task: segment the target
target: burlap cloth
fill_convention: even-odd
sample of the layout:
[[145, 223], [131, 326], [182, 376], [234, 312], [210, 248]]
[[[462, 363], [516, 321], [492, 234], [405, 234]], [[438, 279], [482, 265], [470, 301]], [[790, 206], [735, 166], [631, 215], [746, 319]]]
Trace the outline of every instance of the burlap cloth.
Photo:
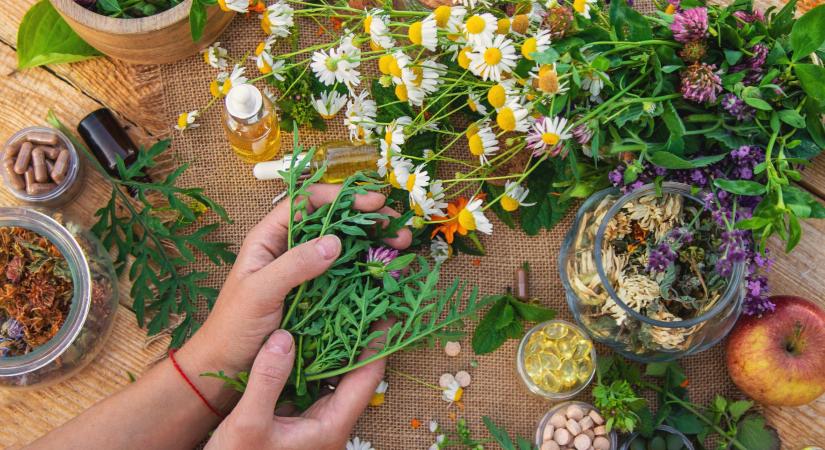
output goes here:
[[[465, 393], [462, 408], [452, 406], [449, 410], [440, 393], [388, 372], [389, 388], [384, 406], [368, 409], [353, 433], [371, 442], [376, 449], [426, 449], [435, 440], [426, 429], [427, 420], [435, 419], [452, 429], [451, 411], [467, 419], [479, 438], [487, 436], [480, 419], [487, 414], [510, 432], [532, 440], [538, 421], [551, 406], [550, 402], [530, 394], [519, 379], [515, 367], [517, 341], [511, 341], [492, 354], [479, 357], [472, 353], [468, 339], [464, 339], [460, 356], [449, 359], [440, 348], [411, 351], [390, 357], [389, 367], [435, 384], [442, 373], [468, 370], [474, 380]], [[222, 226], [211, 238], [240, 245], [247, 231], [271, 209], [271, 200], [285, 189], [281, 182], [256, 180], [252, 175], [251, 166], [240, 161], [231, 151], [224, 136], [220, 116], [222, 104], [218, 104], [198, 119], [202, 126], [175, 138], [173, 148], [179, 161], [191, 164], [181, 179], [182, 184], [205, 187], [207, 194], [226, 208], [234, 223]], [[483, 258], [461, 255], [446, 262], [441, 277], [447, 281], [459, 278], [479, 287], [481, 294], [499, 294], [512, 285], [514, 269], [526, 261], [532, 269], [530, 280], [532, 295], [557, 310], [560, 318], [574, 320], [568, 310], [556, 263], [563, 237], [571, 225], [572, 212], [553, 229], [532, 237], [510, 229], [493, 217], [494, 235], [480, 238], [488, 252]], [[164, 91], [167, 122], [173, 124], [178, 113], [202, 107], [209, 99], [208, 84], [217, 71], [205, 65], [200, 55], [163, 67]], [[702, 353], [682, 360], [690, 381], [689, 389], [693, 401], [705, 403], [718, 394], [736, 397], [741, 396], [727, 375], [721, 344]], [[253, 49], [263, 37], [257, 17], [240, 15], [219, 39], [235, 58]], [[340, 114], [323, 133], [304, 128], [300, 130], [300, 140], [306, 147], [330, 140], [347, 138]], [[211, 271], [210, 285], [219, 289], [229, 268], [217, 269], [202, 257], [196, 265], [199, 269]], [[317, 25], [310, 23], [302, 28], [301, 46], [321, 42]], [[285, 151], [292, 149], [292, 135], [286, 132], [283, 137]], [[576, 397], [586, 403], [592, 400], [589, 389]], [[415, 431], [409, 423], [416, 417], [425, 424]], [[637, 2], [636, 7], [644, 12], [651, 10], [651, 4]], [[247, 70], [251, 78], [258, 75], [251, 60]], [[479, 362], [475, 369], [470, 364], [473, 359]], [[200, 318], [204, 318], [207, 312], [201, 309]]]

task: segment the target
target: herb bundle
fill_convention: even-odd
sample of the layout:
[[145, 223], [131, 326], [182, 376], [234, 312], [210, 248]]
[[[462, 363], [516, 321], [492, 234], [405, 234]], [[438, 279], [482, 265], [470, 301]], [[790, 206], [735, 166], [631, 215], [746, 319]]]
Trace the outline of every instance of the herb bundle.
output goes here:
[[183, 0], [75, 0], [76, 3], [86, 8], [106, 16], [125, 19], [146, 17], [162, 12], [180, 4]]
[[57, 247], [47, 239], [37, 233], [22, 227], [0, 227], [0, 277], [2, 277], [2, 289], [0, 289], [0, 357], [9, 357], [22, 355], [47, 342], [59, 331], [65, 321], [72, 301], [74, 285], [68, 263]]
[[[287, 400], [306, 408], [317, 398], [325, 379], [337, 376], [425, 341], [432, 344], [437, 340], [454, 340], [460, 333], [464, 320], [475, 315], [489, 300], [479, 300], [475, 288], [463, 302], [465, 289], [458, 279], [442, 290], [438, 288], [440, 265], [431, 268], [425, 259], [412, 253], [403, 254], [383, 246], [380, 240], [394, 235], [409, 219], [409, 215], [395, 218], [376, 212], [361, 212], [353, 209], [355, 196], [380, 190], [386, 186], [368, 174], [359, 173], [344, 181], [335, 200], [312, 211], [307, 209], [310, 186], [323, 176], [325, 168], [321, 168], [305, 181], [300, 180], [304, 168], [311, 162], [315, 149], [302, 153], [296, 134], [292, 165], [283, 175], [288, 185], [288, 200], [291, 206], [288, 239], [289, 248], [328, 234], [340, 236], [342, 244], [341, 255], [324, 274], [291, 291], [285, 301], [285, 312], [281, 327], [293, 333], [297, 348], [295, 365], [286, 390]], [[395, 320], [386, 330], [375, 329], [374, 323], [382, 318]], [[243, 373], [233, 383], [237, 389], [245, 386]], [[358, 359], [367, 350], [374, 351], [368, 357]], [[380, 229], [379, 222], [388, 222], [388, 227]], [[209, 374], [227, 380], [224, 374]]]
[[[108, 203], [94, 214], [99, 218], [92, 230], [106, 248], [115, 250], [114, 262], [118, 275], [127, 272], [132, 283], [131, 292], [134, 311], [140, 326], [147, 324], [148, 334], [157, 334], [173, 326], [171, 346], [179, 347], [200, 325], [194, 317], [201, 299], [205, 300], [207, 307], [211, 309], [218, 294], [216, 289], [204, 285], [208, 272], [193, 270], [188, 266], [196, 260], [196, 251], [204, 255], [216, 266], [233, 262], [235, 255], [230, 251], [228, 243], [207, 241], [207, 236], [219, 227], [220, 223], [202, 224], [202, 217], [209, 211], [214, 211], [222, 221], [230, 221], [224, 209], [204, 194], [204, 188], [185, 188], [176, 185], [177, 180], [187, 168], [187, 163], [178, 167], [159, 182], [145, 182], [145, 171], [154, 167], [159, 156], [169, 148], [170, 140], [163, 140], [146, 149], [141, 149], [135, 162], [127, 168], [119, 158], [117, 166], [119, 177], [110, 176], [100, 165], [85, 145], [50, 112], [47, 120], [71, 139], [76, 148], [85, 152], [93, 166], [113, 187]], [[182, 316], [180, 323], [174, 324], [169, 320], [172, 315]], [[133, 193], [133, 197], [126, 193], [126, 189]]]

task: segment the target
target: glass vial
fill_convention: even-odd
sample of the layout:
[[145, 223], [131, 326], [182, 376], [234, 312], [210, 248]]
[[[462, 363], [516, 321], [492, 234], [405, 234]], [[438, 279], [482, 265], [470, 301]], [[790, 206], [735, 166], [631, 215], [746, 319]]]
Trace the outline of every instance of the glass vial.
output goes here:
[[271, 160], [279, 154], [281, 142], [279, 119], [271, 102], [255, 87], [249, 84], [242, 84], [232, 88], [225, 99], [224, 126], [227, 137], [231, 147], [238, 157], [246, 162], [253, 163]]
[[[375, 147], [364, 144], [353, 144], [348, 141], [335, 141], [322, 144], [316, 151], [311, 162], [305, 170], [306, 174], [313, 173], [325, 165], [326, 169], [320, 181], [324, 183], [336, 184], [341, 183], [350, 176], [360, 171], [375, 171], [378, 158], [378, 153]], [[254, 176], [260, 180], [283, 179], [278, 171], [288, 171], [291, 165], [292, 155], [287, 155], [283, 159], [256, 164], [253, 169]], [[305, 157], [304, 152], [299, 157]]]

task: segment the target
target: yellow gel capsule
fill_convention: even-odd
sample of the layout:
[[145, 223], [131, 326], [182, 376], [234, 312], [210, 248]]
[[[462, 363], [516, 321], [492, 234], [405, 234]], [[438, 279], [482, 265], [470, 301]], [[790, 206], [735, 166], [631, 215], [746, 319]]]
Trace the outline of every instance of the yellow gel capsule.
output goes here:
[[547, 338], [556, 340], [567, 336], [569, 329], [567, 326], [561, 323], [553, 323], [545, 326], [543, 332], [547, 337]]
[[560, 359], [554, 354], [550, 353], [544, 353], [540, 355], [540, 359], [543, 370], [548, 371], [555, 371], [559, 369], [562, 363]]
[[569, 359], [573, 356], [575, 348], [573, 342], [569, 339], [558, 340], [556, 346], [558, 350], [559, 354], [562, 359]]
[[587, 381], [592, 373], [593, 367], [592, 361], [588, 358], [581, 360], [576, 363], [577, 377], [578, 381], [583, 383]]
[[573, 361], [569, 360], [565, 360], [562, 364], [559, 370], [559, 376], [560, 380], [564, 385], [569, 386], [574, 385], [577, 381], [577, 371]]
[[592, 348], [592, 342], [586, 339], [582, 339], [577, 342], [574, 346], [573, 359], [580, 359], [585, 357], [589, 358]]

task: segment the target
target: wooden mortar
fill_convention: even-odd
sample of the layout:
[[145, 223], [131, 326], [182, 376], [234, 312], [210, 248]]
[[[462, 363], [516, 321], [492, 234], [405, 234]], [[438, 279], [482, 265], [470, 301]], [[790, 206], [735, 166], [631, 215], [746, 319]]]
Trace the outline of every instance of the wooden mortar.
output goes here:
[[113, 58], [136, 64], [158, 64], [174, 62], [199, 52], [217, 39], [234, 17], [235, 13], [224, 12], [217, 6], [208, 7], [206, 24], [202, 38], [196, 42], [192, 40], [188, 16], [192, 0], [187, 0], [172, 8], [158, 14], [143, 18], [128, 19], [108, 17], [81, 7], [72, 0], [50, 0], [53, 6], [75, 32], [88, 43], [103, 53]]

